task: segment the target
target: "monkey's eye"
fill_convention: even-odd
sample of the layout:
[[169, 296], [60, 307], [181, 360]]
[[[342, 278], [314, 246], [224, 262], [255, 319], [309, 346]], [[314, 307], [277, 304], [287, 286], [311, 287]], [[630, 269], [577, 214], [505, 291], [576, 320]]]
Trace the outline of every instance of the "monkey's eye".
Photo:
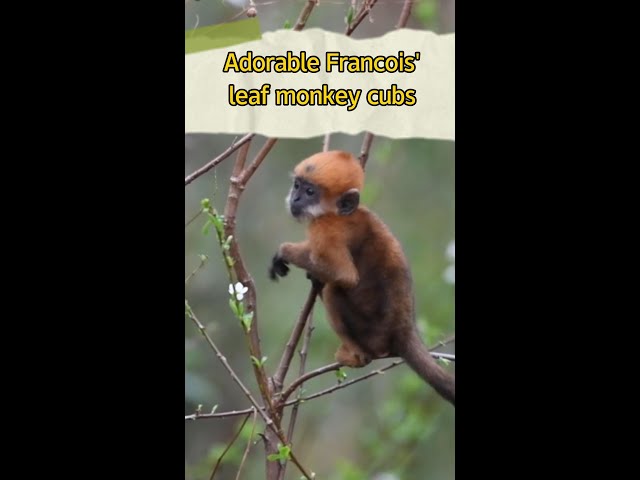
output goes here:
[[294, 189], [296, 189], [296, 191], [299, 187], [299, 183], [298, 182], [294, 182]]
[[308, 196], [312, 196], [314, 194], [314, 190], [311, 188], [307, 188], [306, 193]]

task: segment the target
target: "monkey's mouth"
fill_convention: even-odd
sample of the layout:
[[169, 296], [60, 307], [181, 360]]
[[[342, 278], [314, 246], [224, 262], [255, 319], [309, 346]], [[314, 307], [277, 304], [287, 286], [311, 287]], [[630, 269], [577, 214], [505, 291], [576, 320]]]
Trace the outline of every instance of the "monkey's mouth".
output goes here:
[[312, 217], [306, 210], [306, 209], [294, 206], [290, 206], [290, 212], [292, 216], [296, 221], [300, 222], [311, 219]]
[[293, 205], [290, 208], [290, 212], [292, 216], [296, 219], [300, 219], [306, 217], [305, 210], [306, 209]]

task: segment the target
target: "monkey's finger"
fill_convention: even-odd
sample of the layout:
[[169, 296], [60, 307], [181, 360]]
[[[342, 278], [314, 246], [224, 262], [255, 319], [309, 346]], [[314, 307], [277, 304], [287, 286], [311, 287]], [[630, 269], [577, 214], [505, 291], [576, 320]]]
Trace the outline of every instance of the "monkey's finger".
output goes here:
[[274, 265], [276, 274], [283, 277], [287, 275], [289, 271], [289, 267], [282, 261], [280, 261]]
[[287, 275], [289, 268], [286, 263], [282, 259], [275, 255], [272, 260], [272, 264], [269, 271], [270, 278], [275, 281], [279, 275], [283, 277]]
[[269, 276], [271, 280], [277, 281], [278, 279], [274, 268], [272, 265], [269, 269]]

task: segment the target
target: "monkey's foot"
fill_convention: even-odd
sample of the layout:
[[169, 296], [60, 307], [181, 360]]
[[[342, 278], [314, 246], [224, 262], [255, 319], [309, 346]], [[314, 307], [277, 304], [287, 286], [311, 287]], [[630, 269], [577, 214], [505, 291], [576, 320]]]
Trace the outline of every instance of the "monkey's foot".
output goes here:
[[336, 352], [335, 355], [335, 360], [342, 365], [354, 368], [360, 368], [369, 364], [372, 360], [369, 355], [368, 355], [357, 347], [353, 346], [348, 347], [342, 344]]

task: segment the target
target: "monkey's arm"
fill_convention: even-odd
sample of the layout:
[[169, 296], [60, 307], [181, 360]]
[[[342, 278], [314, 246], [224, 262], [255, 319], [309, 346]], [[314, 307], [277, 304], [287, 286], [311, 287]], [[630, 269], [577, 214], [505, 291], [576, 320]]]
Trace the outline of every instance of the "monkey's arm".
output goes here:
[[[346, 248], [336, 248], [320, 253], [314, 252], [308, 240], [300, 243], [283, 243], [274, 257], [271, 271], [281, 276], [285, 276], [289, 272], [286, 264], [291, 263], [296, 266], [307, 271], [312, 278], [324, 284], [329, 283], [335, 283], [344, 288], [353, 288], [359, 282], [359, 276], [349, 252]], [[286, 270], [279, 268], [284, 264]]]

